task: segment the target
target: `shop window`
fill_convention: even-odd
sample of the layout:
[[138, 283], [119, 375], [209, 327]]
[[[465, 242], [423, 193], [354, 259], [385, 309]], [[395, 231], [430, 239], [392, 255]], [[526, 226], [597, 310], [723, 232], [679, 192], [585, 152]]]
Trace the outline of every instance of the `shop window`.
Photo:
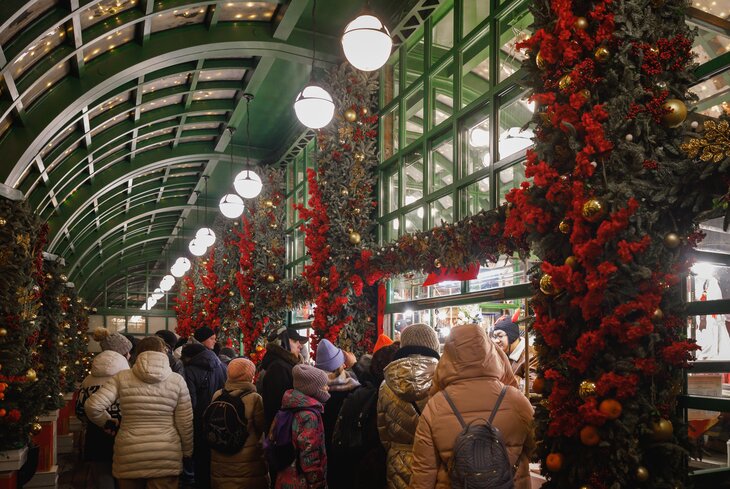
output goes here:
[[462, 57], [463, 63], [461, 70], [462, 84], [462, 107], [468, 105], [486, 93], [487, 93], [490, 87], [489, 38], [487, 31], [479, 36], [464, 49]]
[[420, 231], [424, 229], [423, 223], [424, 213], [423, 207], [418, 207], [405, 215], [405, 231], [408, 233], [412, 233]]
[[423, 74], [424, 70], [425, 43], [422, 37], [412, 45], [407, 51], [406, 66], [406, 86], [409, 87], [414, 82]]
[[490, 177], [488, 176], [468, 186], [462, 190], [466, 207], [466, 215], [474, 215], [483, 210], [491, 209]]
[[454, 45], [454, 11], [452, 7], [449, 12], [434, 24], [432, 31], [431, 56], [431, 62], [434, 63], [443, 57]]
[[396, 211], [399, 207], [399, 187], [400, 189], [398, 168], [397, 164], [393, 164], [383, 176], [383, 188], [381, 194], [383, 198], [381, 202], [381, 206], [384, 214]]
[[491, 166], [492, 162], [491, 149], [491, 142], [492, 138], [490, 130], [490, 122], [487, 115], [488, 111], [485, 107], [469, 121], [464, 125], [461, 131], [461, 139], [463, 143], [464, 151], [464, 173], [468, 175]]
[[440, 143], [431, 150], [430, 161], [430, 180], [429, 191], [433, 192], [453, 183], [454, 171], [454, 157], [453, 142], [450, 137]]
[[400, 58], [399, 53], [397, 50], [383, 69], [383, 79], [382, 88], [384, 104], [385, 105], [389, 104], [393, 99], [399, 95], [400, 75]]
[[430, 203], [431, 226], [440, 226], [442, 222], [450, 223], [454, 222], [454, 202], [451, 195], [447, 195], [435, 201]]
[[477, 278], [468, 282], [469, 292], [500, 288], [528, 282], [527, 272], [528, 268], [526, 261], [509, 257], [502, 255], [497, 263], [490, 263], [481, 267]]
[[387, 225], [386, 232], [385, 241], [389, 242], [397, 240], [400, 235], [400, 219], [401, 218], [397, 217], [389, 221]]
[[534, 109], [534, 103], [529, 102], [525, 99], [518, 99], [500, 108], [499, 113], [499, 131], [498, 158], [502, 159], [526, 150], [528, 148], [533, 145], [532, 139], [535, 135], [531, 129], [523, 129], [523, 127], [532, 117]]
[[506, 195], [512, 188], [518, 188], [523, 181], [526, 181], [524, 163], [518, 163], [499, 172], [497, 181], [498, 185], [499, 204], [500, 205], [506, 201]]
[[403, 163], [404, 169], [403, 173], [405, 181], [405, 200], [404, 205], [409, 205], [423, 198], [423, 182], [424, 176], [423, 157], [419, 152], [415, 152], [406, 156]]
[[533, 21], [532, 15], [527, 11], [520, 9], [512, 12], [499, 22], [499, 81], [505, 80], [520, 69], [522, 62], [525, 58], [525, 53], [515, 47], [518, 43], [527, 39], [530, 35], [529, 27]]
[[423, 87], [420, 86], [406, 98], [406, 103], [405, 128], [406, 132], [405, 141], [406, 146], [412, 143], [421, 137], [424, 132], [425, 121], [423, 91]]
[[[698, 113], [709, 117], [718, 118], [723, 114], [730, 116], [730, 72], [726, 71], [699, 83], [690, 88], [690, 91], [697, 95], [698, 99], [694, 106]], [[730, 49], [730, 39], [727, 45]]]
[[431, 94], [433, 121], [434, 128], [449, 118], [454, 113], [454, 65], [453, 59], [436, 72], [431, 81]]
[[489, 14], [490, 0], [463, 0], [463, 33], [465, 37], [475, 28], [479, 25], [488, 17]]
[[396, 154], [399, 149], [399, 107], [397, 106], [383, 117], [381, 119], [382, 147], [381, 152], [383, 160], [387, 160]]

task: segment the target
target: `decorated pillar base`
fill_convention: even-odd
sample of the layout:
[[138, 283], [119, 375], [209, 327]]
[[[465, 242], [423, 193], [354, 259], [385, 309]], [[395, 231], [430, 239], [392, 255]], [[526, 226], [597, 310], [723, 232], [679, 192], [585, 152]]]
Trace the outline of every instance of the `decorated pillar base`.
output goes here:
[[58, 465], [53, 465], [48, 471], [38, 471], [30, 481], [24, 485], [24, 488], [43, 489], [58, 488]]
[[39, 453], [37, 471], [41, 473], [50, 471], [57, 463], [57, 422], [59, 414], [59, 410], [55, 410], [44, 415], [39, 418], [39, 422], [42, 427], [41, 432], [34, 436], [33, 441], [39, 448]]
[[4, 451], [0, 452], [0, 489], [16, 489], [17, 485], [17, 477], [18, 471], [25, 462], [27, 458], [28, 448], [25, 447], [21, 449]]

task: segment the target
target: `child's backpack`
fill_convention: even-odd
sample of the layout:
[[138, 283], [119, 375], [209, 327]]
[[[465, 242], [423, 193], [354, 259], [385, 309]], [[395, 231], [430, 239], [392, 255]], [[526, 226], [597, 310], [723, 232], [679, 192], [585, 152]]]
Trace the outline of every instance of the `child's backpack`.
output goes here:
[[378, 387], [367, 385], [357, 389], [347, 397], [342, 406], [335, 425], [332, 442], [337, 449], [358, 451], [379, 442], [377, 431], [377, 411]]
[[296, 409], [280, 409], [276, 414], [267, 437], [265, 437], [263, 445], [266, 459], [269, 467], [273, 471], [278, 472], [288, 467], [295, 461], [297, 454], [292, 435], [292, 426], [294, 417], [297, 411], [306, 410], [317, 413], [314, 409], [304, 408]]
[[514, 489], [514, 469], [511, 463], [505, 446], [497, 429], [491, 424], [507, 391], [507, 386], [504, 386], [500, 394], [488, 420], [482, 423], [478, 423], [479, 419], [473, 421], [467, 425], [446, 390], [441, 391], [462, 426], [462, 431], [457, 435], [447, 468], [452, 489]]
[[211, 449], [227, 454], [234, 454], [240, 451], [244, 446], [248, 436], [248, 422], [245, 416], [245, 407], [241, 396], [235, 396], [223, 388], [222, 394], [208, 405], [203, 414], [203, 424], [207, 440]]

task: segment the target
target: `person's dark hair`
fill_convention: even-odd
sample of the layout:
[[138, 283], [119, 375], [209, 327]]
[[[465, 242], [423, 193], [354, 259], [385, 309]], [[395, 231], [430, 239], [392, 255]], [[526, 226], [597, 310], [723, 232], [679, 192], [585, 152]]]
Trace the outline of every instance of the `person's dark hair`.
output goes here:
[[142, 353], [148, 351], [154, 351], [164, 353], [168, 350], [164, 340], [157, 336], [149, 336], [144, 338], [137, 344], [135, 353], [138, 357]]
[[380, 385], [384, 378], [384, 370], [392, 361], [396, 353], [400, 347], [400, 342], [394, 342], [393, 344], [383, 347], [373, 354], [370, 367], [370, 373], [375, 380], [375, 385]]
[[173, 350], [175, 350], [183, 346], [188, 343], [188, 338], [186, 338], [180, 337], [174, 346]]
[[138, 343], [139, 345], [140, 340], [139, 338], [133, 335], [126, 333], [122, 333], [122, 335], [128, 339], [132, 344], [132, 348], [130, 352], [131, 356], [137, 354], [137, 350], [136, 350]]
[[220, 351], [220, 355], [224, 355], [232, 359], [237, 358], [237, 353], [233, 348], [229, 347], [222, 347]]

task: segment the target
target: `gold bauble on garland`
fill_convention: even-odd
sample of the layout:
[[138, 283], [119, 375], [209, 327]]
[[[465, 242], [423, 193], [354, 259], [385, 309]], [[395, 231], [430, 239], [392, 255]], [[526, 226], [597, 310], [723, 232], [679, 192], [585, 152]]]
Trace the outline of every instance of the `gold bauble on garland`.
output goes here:
[[4, 337], [7, 336], [8, 332], [9, 331], [5, 328], [0, 328], [0, 337]]
[[687, 119], [687, 107], [680, 99], [668, 99], [663, 103], [662, 108], [669, 111], [662, 116], [662, 123], [665, 127], [672, 128], [678, 127]]
[[673, 436], [673, 426], [670, 420], [662, 418], [657, 421], [653, 422], [651, 427], [652, 433], [652, 440], [659, 442], [663, 442], [670, 441]]
[[43, 428], [41, 424], [36, 422], [31, 424], [31, 432], [34, 436], [35, 435], [39, 434], [42, 430]]
[[274, 206], [273, 201], [269, 200], [265, 200], [264, 203], [265, 207], [270, 208], [272, 208]]
[[590, 380], [585, 380], [580, 383], [578, 393], [581, 398], [585, 400], [590, 397], [595, 396], [596, 392], [596, 386], [594, 382]]
[[594, 53], [594, 57], [597, 61], [602, 63], [607, 61], [609, 59], [610, 55], [610, 51], [604, 46], [599, 46]]
[[571, 230], [571, 228], [569, 222], [565, 220], [562, 220], [559, 224], [558, 229], [559, 227], [560, 232], [564, 234], [569, 234]]
[[681, 245], [681, 239], [676, 233], [670, 232], [664, 236], [663, 240], [665, 247], [673, 250], [677, 248]]
[[537, 67], [541, 70], [545, 70], [547, 67], [547, 63], [542, 54], [539, 50], [535, 58], [535, 62]]
[[45, 276], [45, 277], [47, 280], [51, 280], [53, 277], [54, 276], [50, 273], [47, 273]]
[[639, 466], [636, 470], [636, 479], [641, 482], [646, 482], [649, 478], [649, 472], [647, 468], [643, 466]]
[[433, 263], [435, 268], [441, 268], [442, 265], [439, 259], [437, 258], [436, 260], [435, 258]]
[[655, 310], [652, 315], [652, 319], [655, 321], [659, 321], [663, 320], [664, 316], [664, 315], [663, 311], [659, 308], [655, 309]]
[[584, 17], [577, 17], [574, 23], [574, 25], [577, 29], [584, 30], [588, 28], [589, 26], [588, 20]]
[[565, 75], [559, 79], [558, 85], [561, 90], [565, 90], [571, 86], [572, 82], [572, 77], [569, 75]]
[[541, 291], [546, 295], [553, 295], [559, 292], [559, 289], [555, 287], [552, 281], [552, 276], [548, 274], [544, 274], [540, 280], [539, 286]]
[[569, 267], [573, 269], [574, 269], [578, 266], [578, 262], [576, 257], [571, 255], [565, 259], [564, 264]]
[[62, 374], [65, 374], [67, 371], [67, 366], [64, 365], [60, 367], [59, 370]]
[[595, 223], [602, 219], [605, 213], [605, 205], [601, 200], [597, 199], [590, 199], [585, 202], [582, 208], [582, 215], [588, 222]]
[[349, 235], [349, 240], [351, 244], [356, 245], [360, 243], [361, 241], [361, 237], [359, 233], [355, 231], [351, 231]]
[[228, 295], [231, 297], [235, 296], [235, 292], [231, 290], [231, 291], [228, 292]]
[[274, 275], [270, 274], [266, 277], [267, 282], [271, 283], [275, 282], [276, 279], [275, 279]]
[[347, 109], [344, 113], [345, 120], [349, 122], [355, 122], [357, 119], [357, 113], [352, 109]]
[[360, 163], [364, 161], [365, 157], [365, 154], [361, 152], [356, 152], [354, 155], [354, 157], [355, 161], [360, 162]]
[[30, 381], [36, 381], [37, 379], [37, 374], [35, 370], [31, 368], [27, 370], [26, 375], [26, 379]]
[[6, 225], [7, 223], [6, 219], [2, 217], [0, 217], [0, 227], [2, 227]]

